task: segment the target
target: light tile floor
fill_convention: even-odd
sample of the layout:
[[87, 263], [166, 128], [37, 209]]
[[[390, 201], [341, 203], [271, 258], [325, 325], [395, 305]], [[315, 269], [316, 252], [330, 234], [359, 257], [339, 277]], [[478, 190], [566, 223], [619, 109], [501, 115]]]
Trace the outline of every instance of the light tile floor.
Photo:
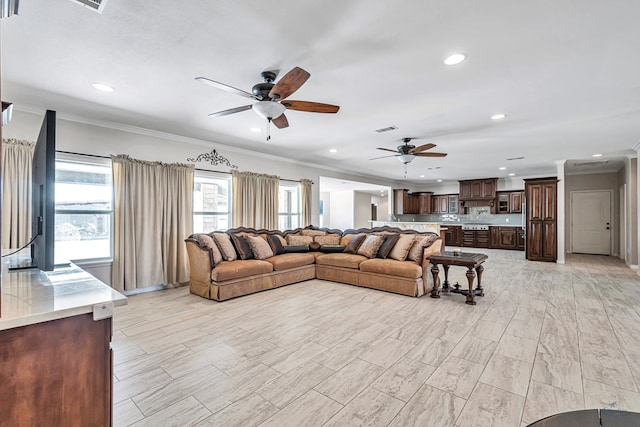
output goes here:
[[[483, 279], [486, 296], [475, 306], [467, 306], [462, 295], [450, 294], [438, 299], [410, 297], [317, 280], [313, 280], [220, 303], [191, 295], [186, 287], [131, 296], [127, 306], [117, 308], [114, 320], [114, 426], [352, 426], [523, 426], [550, 414], [584, 408], [616, 408], [640, 412], [640, 277], [617, 258], [570, 254], [565, 265], [525, 261], [523, 252], [482, 250], [489, 255]], [[466, 282], [464, 268], [451, 267], [452, 281]]]

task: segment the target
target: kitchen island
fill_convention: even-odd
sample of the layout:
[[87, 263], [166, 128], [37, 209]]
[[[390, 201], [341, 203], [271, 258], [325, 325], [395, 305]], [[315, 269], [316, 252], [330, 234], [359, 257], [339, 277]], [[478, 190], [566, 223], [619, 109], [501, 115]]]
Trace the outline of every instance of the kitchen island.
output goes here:
[[0, 288], [0, 380], [2, 387], [0, 394], [1, 425], [15, 426], [52, 425], [112, 425], [112, 352], [110, 346], [112, 331], [112, 316], [114, 306], [126, 305], [126, 297], [122, 295], [75, 265], [46, 272], [35, 269], [15, 271], [8, 271], [8, 266], [20, 260], [18, 255], [3, 258]]
[[385, 226], [396, 227], [402, 229], [413, 229], [419, 231], [428, 231], [440, 234], [441, 228], [440, 224], [436, 222], [413, 222], [391, 221], [379, 221], [375, 220], [370, 222], [372, 227], [380, 227]]

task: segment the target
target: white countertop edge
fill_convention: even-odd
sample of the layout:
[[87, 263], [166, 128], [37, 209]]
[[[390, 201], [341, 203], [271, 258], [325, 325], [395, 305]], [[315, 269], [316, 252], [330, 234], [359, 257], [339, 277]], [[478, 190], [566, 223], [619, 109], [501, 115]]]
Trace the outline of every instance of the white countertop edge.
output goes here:
[[97, 300], [93, 303], [89, 305], [85, 305], [58, 310], [49, 312], [37, 313], [9, 319], [0, 319], [0, 330], [6, 330], [29, 325], [70, 317], [93, 312], [94, 305], [100, 304], [108, 302], [112, 302], [116, 307], [123, 306], [128, 304], [127, 298], [123, 296], [122, 298], [106, 300]]

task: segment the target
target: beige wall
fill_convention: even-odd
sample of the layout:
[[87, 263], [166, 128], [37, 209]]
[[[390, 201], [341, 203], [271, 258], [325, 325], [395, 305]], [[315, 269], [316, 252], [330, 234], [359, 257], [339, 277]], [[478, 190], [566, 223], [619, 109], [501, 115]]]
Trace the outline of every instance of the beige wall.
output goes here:
[[629, 223], [630, 224], [627, 236], [628, 235], [630, 239], [629, 245], [629, 257], [627, 260], [627, 265], [638, 266], [639, 262], [638, 257], [638, 242], [639, 238], [638, 231], [638, 175], [637, 166], [638, 168], [637, 158], [629, 158], [627, 161], [627, 168], [626, 177], [628, 201]]
[[565, 204], [566, 208], [565, 225], [565, 239], [567, 252], [571, 253], [571, 214], [572, 210], [571, 201], [571, 192], [578, 191], [611, 190], [612, 200], [611, 198], [612, 206], [611, 216], [612, 224], [612, 246], [611, 244], [612, 255], [618, 255], [620, 251], [619, 224], [619, 188], [617, 173], [603, 173], [601, 174], [591, 174], [569, 175], [565, 175]]

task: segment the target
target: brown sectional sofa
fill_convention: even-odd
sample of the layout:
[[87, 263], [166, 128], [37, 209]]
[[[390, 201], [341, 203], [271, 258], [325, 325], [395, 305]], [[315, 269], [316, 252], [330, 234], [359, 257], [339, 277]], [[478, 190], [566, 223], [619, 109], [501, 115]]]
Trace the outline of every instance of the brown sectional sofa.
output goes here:
[[[231, 229], [224, 233], [195, 234], [186, 239], [190, 265], [190, 292], [203, 297], [219, 301], [315, 278], [387, 291], [419, 298], [432, 288], [433, 280], [429, 268], [429, 256], [441, 252], [442, 239], [434, 233], [388, 227], [379, 227], [344, 231], [310, 226], [303, 229], [281, 231], [240, 228]], [[269, 256], [259, 251], [263, 244], [256, 248], [255, 253], [249, 254], [243, 241], [253, 239], [252, 244], [260, 243], [256, 235], [269, 242], [273, 253], [284, 250], [289, 252]], [[236, 251], [236, 258], [244, 257], [249, 259], [234, 259], [225, 240], [231, 240]], [[402, 258], [406, 248], [407, 259]], [[376, 246], [382, 241], [382, 247]]]

